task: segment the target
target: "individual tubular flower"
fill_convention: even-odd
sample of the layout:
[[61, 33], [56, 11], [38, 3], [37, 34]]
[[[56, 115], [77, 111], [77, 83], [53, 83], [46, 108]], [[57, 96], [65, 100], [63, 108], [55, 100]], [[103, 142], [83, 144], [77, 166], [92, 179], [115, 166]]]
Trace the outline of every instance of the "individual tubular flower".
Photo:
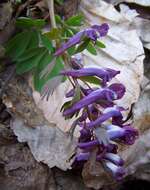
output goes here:
[[124, 162], [122, 158], [116, 154], [112, 153], [106, 153], [103, 157], [103, 159], [107, 160], [119, 166], [123, 166]]
[[76, 155], [76, 161], [87, 161], [89, 159], [90, 153], [91, 152], [83, 152]]
[[104, 163], [105, 167], [109, 170], [116, 180], [118, 180], [118, 181], [122, 179], [125, 174], [125, 169], [124, 168], [114, 164], [115, 163], [109, 162], [111, 161], [107, 161], [105, 162]]
[[77, 33], [72, 37], [57, 50], [56, 51], [54, 55], [57, 56], [63, 54], [65, 50], [66, 51], [69, 48], [78, 44], [82, 41], [83, 41], [85, 37], [88, 38], [93, 41], [96, 42], [96, 40], [100, 37], [102, 37], [106, 35], [108, 31], [109, 27], [108, 24], [105, 23], [101, 25], [93, 25], [91, 28], [87, 29], [84, 30]]
[[99, 145], [99, 141], [97, 140], [92, 140], [92, 141], [80, 143], [78, 143], [78, 147], [82, 149], [94, 147], [93, 146]]
[[[98, 102], [100, 104], [104, 102], [101, 100], [106, 100], [106, 102], [110, 103], [117, 99], [117, 97], [119, 97], [115, 91], [113, 91], [108, 88], [101, 88], [103, 89], [98, 89], [94, 91], [90, 91], [92, 92], [90, 93], [72, 106], [64, 111], [63, 114], [64, 116], [72, 114], [81, 109], [95, 102]], [[112, 114], [113, 117], [114, 113], [116, 115], [121, 113], [117, 110], [111, 110], [111, 114], [109, 113], [104, 115], [106, 115], [106, 120], [107, 120], [109, 116], [110, 118]], [[67, 92], [67, 96], [69, 96], [70, 96], [70, 93], [72, 95], [73, 92], [71, 91], [70, 90], [69, 95]]]
[[111, 140], [118, 140], [118, 141], [128, 145], [130, 145], [134, 144], [134, 143], [138, 136], [138, 131], [134, 128], [129, 125], [126, 125], [121, 127], [113, 125], [109, 125], [111, 126], [107, 126], [108, 131], [107, 129], [107, 131], [108, 135]]
[[95, 67], [90, 67], [88, 68], [83, 68], [76, 70], [75, 69], [62, 71], [61, 72], [60, 74], [67, 76], [70, 76], [75, 78], [79, 78], [85, 76], [96, 76], [100, 78], [101, 80], [102, 78], [103, 84], [104, 85], [106, 85], [107, 81], [108, 82], [118, 74], [121, 72], [119, 71], [108, 68], [104, 68], [102, 69]]
[[118, 122], [122, 121], [123, 117], [119, 109], [117, 108], [106, 108], [102, 115], [95, 120], [90, 122], [85, 125], [90, 128], [91, 128], [99, 126], [104, 122], [109, 119], [115, 117], [113, 118], [117, 118], [115, 119], [120, 121]]

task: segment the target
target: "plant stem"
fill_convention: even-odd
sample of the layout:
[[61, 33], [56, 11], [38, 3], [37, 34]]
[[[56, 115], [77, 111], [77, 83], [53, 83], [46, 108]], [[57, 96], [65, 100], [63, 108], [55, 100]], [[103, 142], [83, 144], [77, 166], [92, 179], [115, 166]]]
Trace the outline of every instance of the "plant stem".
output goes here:
[[51, 26], [52, 28], [56, 28], [56, 24], [54, 10], [54, 0], [46, 0], [48, 5], [49, 12], [50, 16]]

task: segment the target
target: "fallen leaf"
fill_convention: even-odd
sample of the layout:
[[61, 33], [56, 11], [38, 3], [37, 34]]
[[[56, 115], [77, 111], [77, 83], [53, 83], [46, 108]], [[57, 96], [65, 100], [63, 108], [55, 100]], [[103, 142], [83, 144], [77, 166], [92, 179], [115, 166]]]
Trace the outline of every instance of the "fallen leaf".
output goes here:
[[128, 108], [135, 102], [137, 101], [140, 94], [140, 84], [142, 80], [143, 76], [143, 67], [144, 51], [143, 46], [139, 37], [137, 34], [136, 28], [132, 27], [132, 21], [135, 16], [132, 11], [130, 15], [126, 15], [117, 11], [114, 6], [103, 1], [93, 1], [92, 5], [89, 1], [82, 0], [81, 2], [80, 9], [84, 15], [87, 22], [86, 22], [88, 26], [93, 24], [93, 23], [97, 24], [105, 22], [108, 23], [110, 28], [107, 36], [102, 39], [103, 42], [106, 46], [106, 48], [100, 49], [97, 50], [97, 56], [92, 55], [85, 51], [83, 53], [84, 61], [85, 65], [96, 65], [102, 67], [106, 67], [116, 69], [122, 72], [114, 78], [111, 82], [120, 82], [124, 84], [126, 88], [126, 92], [124, 96], [121, 100], [115, 102], [119, 105]]
[[46, 164], [51, 168], [56, 166], [57, 167], [63, 170], [71, 169], [71, 164], [73, 163], [74, 159], [73, 157], [75, 153], [76, 143], [76, 142], [75, 138], [71, 139], [71, 137], [66, 133], [65, 133], [51, 124], [51, 125], [47, 126], [47, 125], [36, 126], [36, 128], [33, 128], [26, 126], [21, 118], [15, 118], [12, 122], [11, 128], [12, 128], [14, 132], [17, 137], [19, 142], [27, 142], [34, 157], [38, 162], [42, 162]]

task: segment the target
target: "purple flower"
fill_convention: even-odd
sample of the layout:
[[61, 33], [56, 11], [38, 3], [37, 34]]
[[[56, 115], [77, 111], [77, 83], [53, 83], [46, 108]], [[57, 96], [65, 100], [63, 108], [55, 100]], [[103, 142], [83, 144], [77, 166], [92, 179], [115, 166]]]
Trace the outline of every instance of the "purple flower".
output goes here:
[[86, 124], [87, 127], [92, 128], [98, 126], [99, 126], [104, 122], [112, 117], [113, 119], [113, 116], [116, 120], [118, 119], [119, 121], [122, 120], [123, 117], [119, 109], [112, 107], [114, 108], [106, 108], [102, 115], [99, 117], [94, 121], [92, 121]]
[[107, 152], [108, 152], [112, 153], [117, 154], [118, 150], [118, 146], [115, 144], [109, 143], [107, 147], [105, 148], [107, 148]]
[[82, 57], [80, 53], [77, 54], [71, 57], [71, 62], [70, 60], [71, 66], [74, 70], [75, 69], [79, 69], [83, 68], [82, 59]]
[[108, 87], [108, 88], [115, 92], [117, 96], [116, 100], [117, 99], [121, 99], [124, 95], [126, 91], [126, 90], [124, 85], [120, 83], [114, 83], [112, 84]]
[[105, 36], [107, 33], [109, 28], [108, 24], [105, 23], [101, 25], [95, 25], [90, 28], [84, 30], [77, 33], [72, 37], [57, 50], [56, 51], [54, 55], [56, 56], [60, 55], [69, 48], [80, 43], [85, 37], [91, 39], [92, 41], [96, 41], [97, 39], [97, 38]]
[[120, 142], [124, 143], [128, 145], [132, 145], [134, 143], [138, 136], [138, 131], [129, 125], [128, 125], [121, 127], [114, 125], [109, 125], [111, 126], [107, 126], [107, 131], [108, 135], [111, 140], [118, 140]]
[[82, 152], [84, 153], [80, 153], [76, 155], [76, 161], [83, 161], [84, 160], [85, 161], [89, 159], [90, 153], [91, 152]]
[[62, 44], [62, 46], [58, 49], [56, 51], [54, 55], [57, 56], [63, 54], [64, 52], [65, 51], [69, 48], [75, 45], [80, 43], [82, 38], [84, 35], [85, 31], [81, 31], [79, 32], [69, 39], [66, 43]]
[[[98, 88], [88, 89], [82, 88], [84, 87], [80, 87], [81, 91], [85, 94], [83, 95], [87, 95], [86, 96], [95, 90], [99, 89]], [[66, 93], [66, 98], [73, 97], [75, 94], [75, 89], [71, 89], [70, 91]]]
[[115, 99], [115, 93], [113, 91], [106, 88], [107, 89], [103, 88], [105, 89], [99, 89], [92, 92], [88, 95], [86, 96], [76, 103], [71, 107], [65, 110], [63, 113], [64, 116], [72, 114], [84, 107], [89, 105], [97, 101], [98, 100], [107, 100], [111, 102]]
[[125, 169], [122, 167], [116, 165], [111, 162], [107, 161], [105, 162], [104, 162], [106, 167], [111, 173], [116, 180], [121, 180], [125, 174]]
[[110, 153], [106, 153], [103, 157], [103, 159], [105, 159], [115, 164], [115, 165], [122, 166], [124, 163], [123, 159], [119, 156], [116, 154]]
[[106, 23], [101, 24], [103, 25], [93, 25], [92, 28], [98, 31], [98, 32], [100, 36], [101, 37], [106, 36], [108, 32], [109, 28], [109, 25]]
[[92, 134], [90, 130], [85, 128], [84, 126], [82, 130], [80, 130], [80, 135], [79, 142], [81, 143], [86, 141], [90, 141], [92, 136]]
[[96, 76], [102, 79], [103, 80], [103, 84], [105, 85], [107, 81], [108, 82], [118, 74], [121, 72], [119, 71], [118, 71], [108, 68], [104, 68], [102, 69], [98, 68], [94, 67], [96, 68], [92, 67], [94, 68], [82, 68], [78, 70], [69, 70], [61, 71], [61, 73], [60, 74], [73, 77], [76, 78], [82, 77], [85, 76]]
[[80, 143], [78, 143], [78, 147], [82, 149], [87, 148], [93, 147], [94, 146], [99, 145], [99, 141], [98, 140], [94, 140], [92, 141]]
[[96, 41], [98, 37], [97, 32], [96, 34], [96, 30], [91, 29], [87, 29], [84, 31], [84, 35], [90, 39], [94, 41]]

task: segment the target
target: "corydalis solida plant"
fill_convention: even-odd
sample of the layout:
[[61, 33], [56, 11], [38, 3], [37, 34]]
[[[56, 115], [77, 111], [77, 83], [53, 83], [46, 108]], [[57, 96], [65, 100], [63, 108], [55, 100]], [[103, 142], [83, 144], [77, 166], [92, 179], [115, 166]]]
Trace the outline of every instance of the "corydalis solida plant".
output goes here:
[[[110, 85], [108, 84], [114, 77], [120, 73], [120, 71], [108, 68], [103, 68], [91, 67], [85, 68], [77, 64], [74, 59], [74, 65], [76, 64], [73, 68], [61, 71], [61, 75], [69, 77], [72, 82], [73, 87], [66, 95], [67, 98], [73, 98], [69, 101], [63, 106], [63, 116], [67, 118], [72, 118], [74, 115], [76, 118], [74, 124], [80, 126], [80, 135], [77, 147], [77, 151], [75, 159], [74, 166], [77, 164], [82, 165], [91, 157], [93, 152], [96, 151], [95, 161], [101, 162], [107, 172], [108, 170], [116, 180], [121, 180], [125, 174], [125, 170], [123, 166], [124, 162], [117, 153], [118, 145], [119, 143], [123, 144], [132, 145], [135, 141], [138, 136], [137, 130], [132, 127], [131, 124], [124, 124], [124, 121], [122, 113], [125, 109], [116, 105], [115, 100], [121, 99], [124, 95], [126, 90], [123, 84], [119, 83], [114, 83]], [[58, 56], [62, 54], [69, 48], [73, 46], [78, 45], [84, 41], [88, 39], [96, 44], [97, 39], [106, 35], [109, 28], [105, 23], [101, 25], [94, 25], [90, 28], [82, 31], [78, 33], [71, 38], [65, 43], [55, 52], [55, 56]], [[82, 81], [83, 77], [96, 77], [99, 81], [99, 87], [92, 87], [83, 80]]]

